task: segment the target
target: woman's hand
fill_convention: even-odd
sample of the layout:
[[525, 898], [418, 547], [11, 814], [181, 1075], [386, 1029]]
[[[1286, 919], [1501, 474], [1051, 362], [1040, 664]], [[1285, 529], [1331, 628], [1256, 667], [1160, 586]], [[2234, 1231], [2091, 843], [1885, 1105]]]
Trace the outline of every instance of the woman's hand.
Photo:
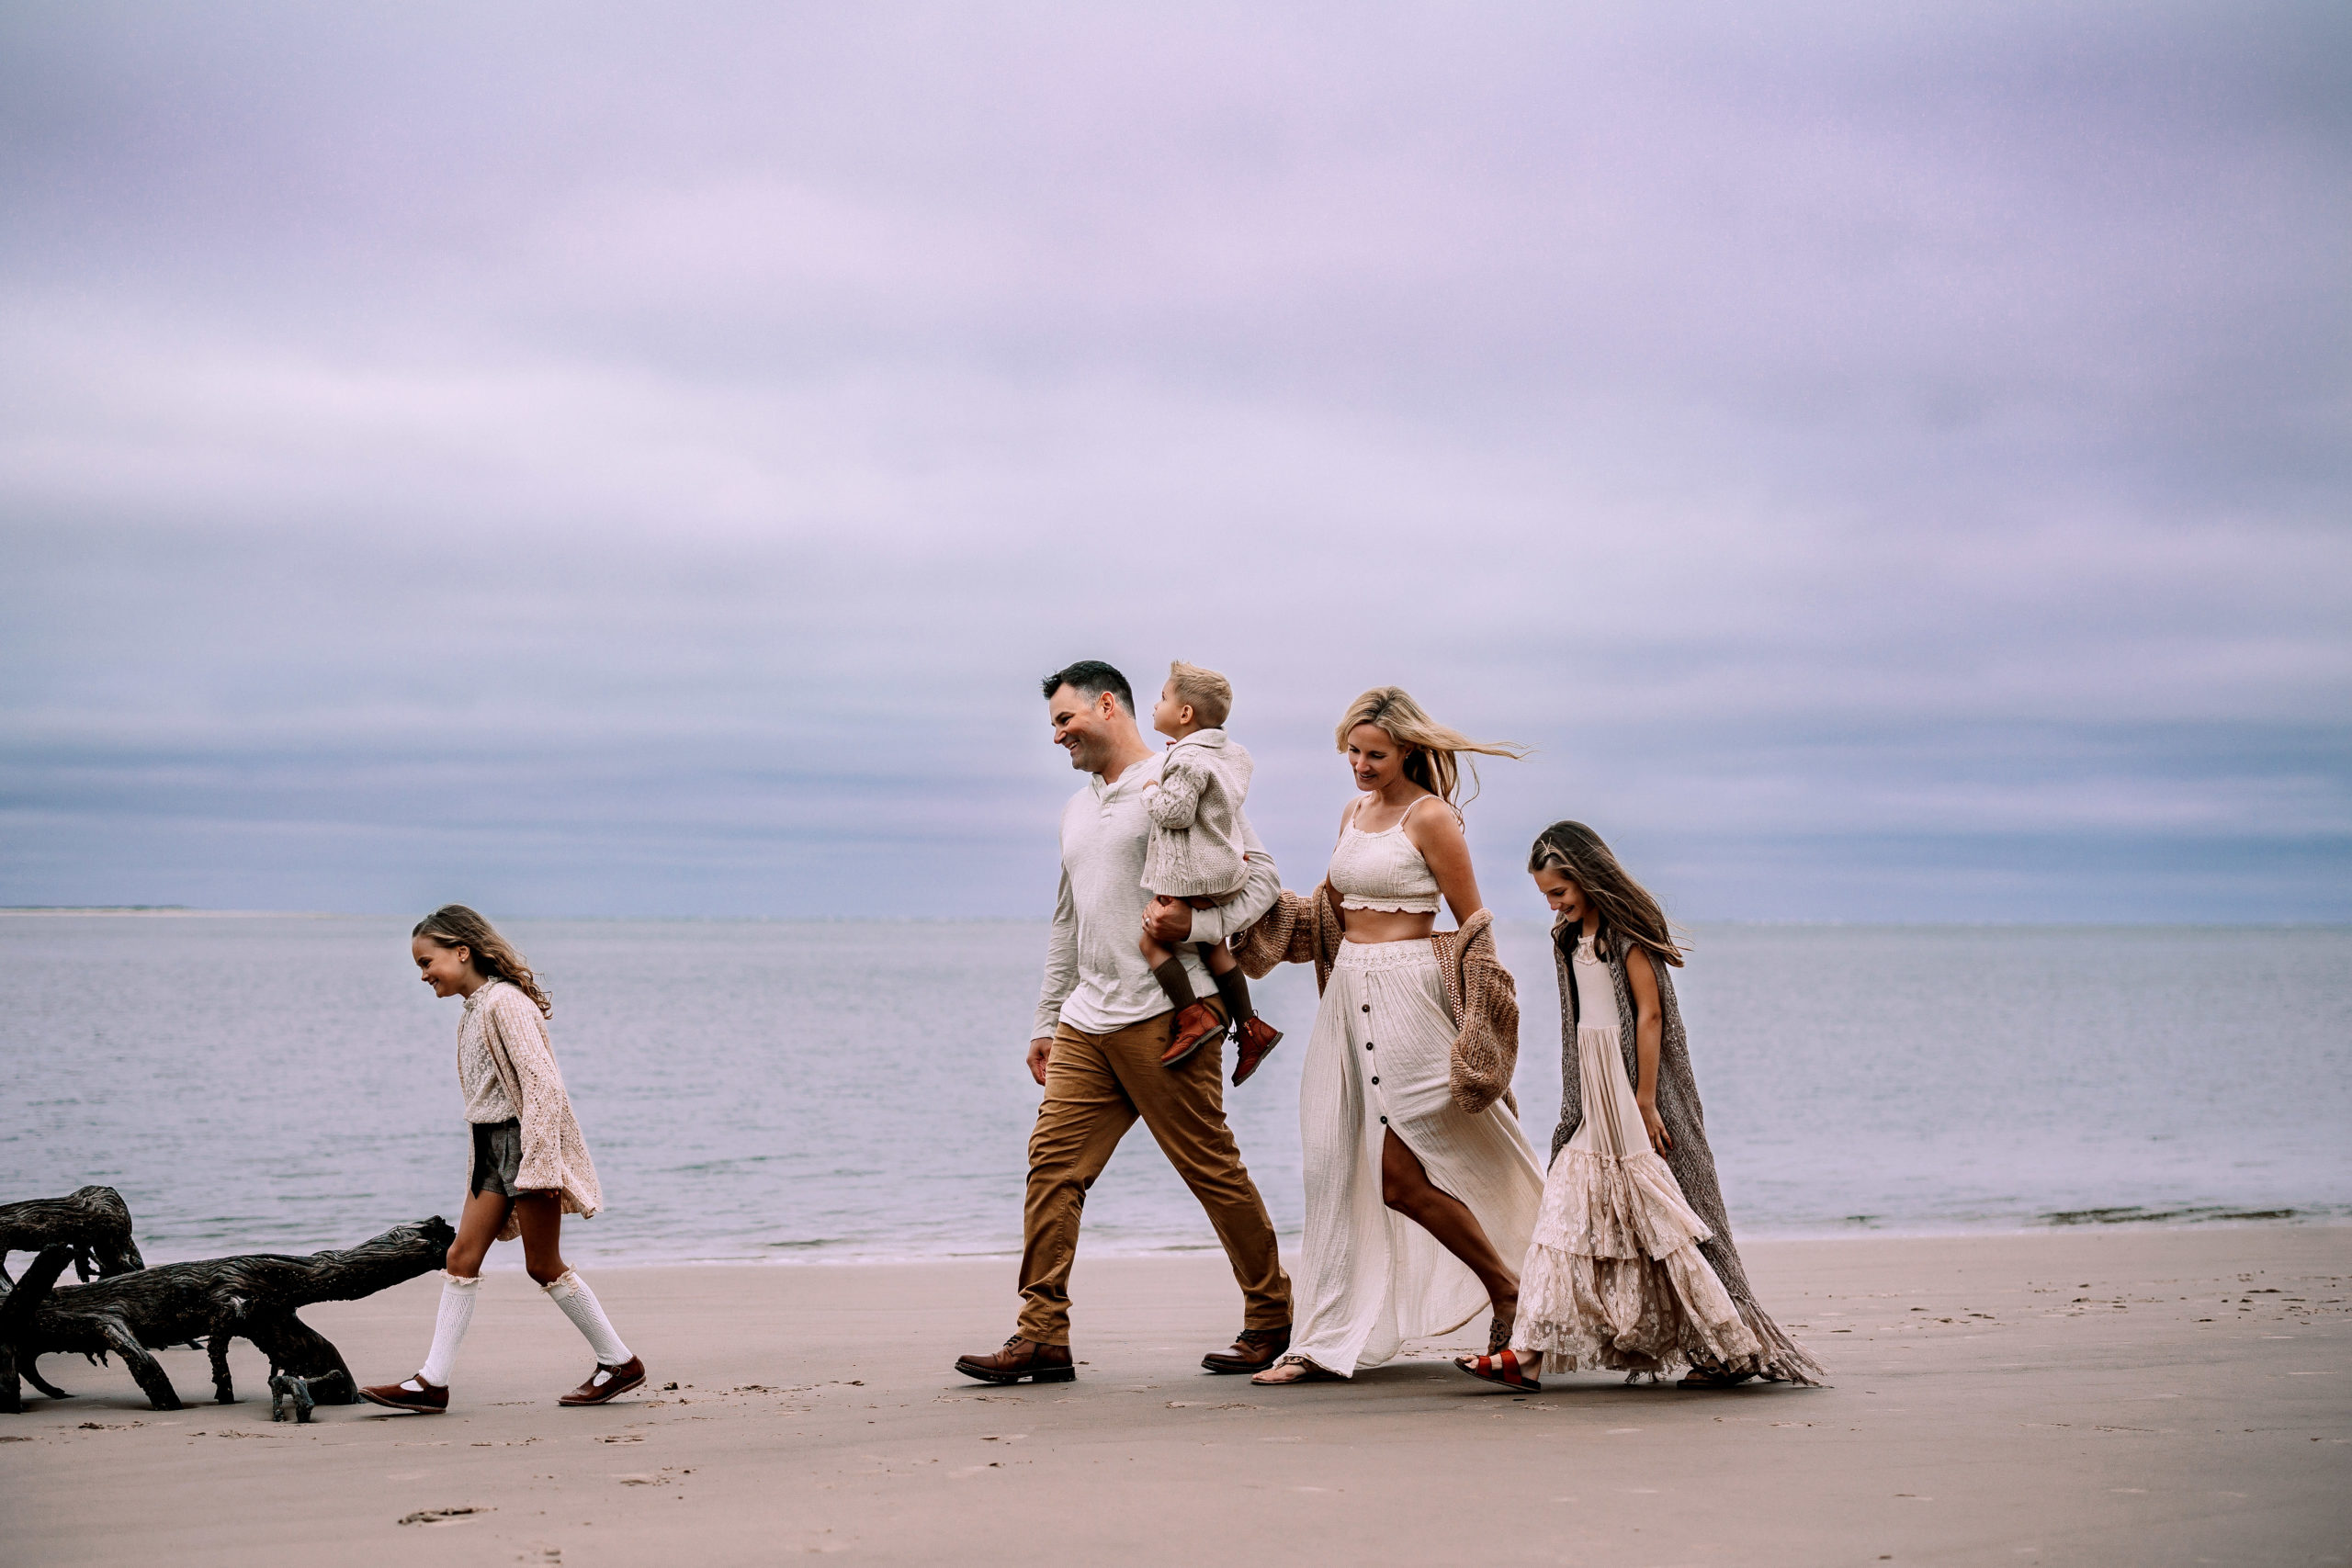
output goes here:
[[1664, 1156], [1671, 1150], [1671, 1140], [1666, 1130], [1660, 1115], [1653, 1103], [1645, 1100], [1638, 1102], [1650, 1145], [1655, 1153]]

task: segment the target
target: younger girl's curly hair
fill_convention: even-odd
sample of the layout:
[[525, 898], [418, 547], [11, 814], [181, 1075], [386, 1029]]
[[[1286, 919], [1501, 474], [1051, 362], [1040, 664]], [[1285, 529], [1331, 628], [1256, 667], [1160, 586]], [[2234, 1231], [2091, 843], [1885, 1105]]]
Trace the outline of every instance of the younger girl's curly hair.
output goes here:
[[1572, 881], [1600, 911], [1600, 922], [1594, 943], [1597, 953], [1618, 954], [1637, 944], [1668, 965], [1681, 966], [1683, 952], [1674, 940], [1659, 901], [1626, 873], [1604, 841], [1588, 825], [1566, 819], [1546, 828], [1534, 840], [1528, 865], [1530, 873], [1552, 871]]
[[551, 1016], [551, 1001], [524, 958], [485, 918], [469, 907], [452, 904], [440, 908], [413, 929], [413, 937], [426, 938], [444, 949], [468, 948], [473, 967], [488, 978], [506, 980], [524, 992], [545, 1016]]

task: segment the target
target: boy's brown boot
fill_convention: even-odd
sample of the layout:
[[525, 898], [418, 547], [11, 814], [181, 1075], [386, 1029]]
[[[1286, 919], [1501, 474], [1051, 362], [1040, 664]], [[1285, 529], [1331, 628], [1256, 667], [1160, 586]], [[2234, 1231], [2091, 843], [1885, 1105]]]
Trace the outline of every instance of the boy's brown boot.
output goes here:
[[1185, 1061], [1209, 1040], [1221, 1038], [1226, 1027], [1224, 1019], [1206, 1003], [1195, 1001], [1177, 1011], [1171, 1039], [1160, 1060], [1161, 1066], [1171, 1068]]
[[1283, 1038], [1283, 1034], [1261, 1018], [1253, 1016], [1242, 1021], [1238, 1031], [1236, 1064], [1231, 1081], [1238, 1087], [1253, 1074], [1267, 1055]]

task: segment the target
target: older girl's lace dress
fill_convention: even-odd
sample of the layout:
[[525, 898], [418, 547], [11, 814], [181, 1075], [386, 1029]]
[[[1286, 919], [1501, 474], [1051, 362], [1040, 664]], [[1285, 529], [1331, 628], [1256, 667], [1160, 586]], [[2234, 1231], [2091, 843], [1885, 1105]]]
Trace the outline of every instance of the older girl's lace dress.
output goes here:
[[1581, 1125], [1552, 1165], [1522, 1274], [1513, 1348], [1522, 1353], [1542, 1351], [1545, 1371], [1601, 1369], [1657, 1372], [1693, 1362], [1732, 1361], [1758, 1355], [1762, 1348], [1697, 1245], [1711, 1233], [1685, 1199], [1665, 1159], [1651, 1148], [1626, 1066], [1610, 968], [1580, 940], [1572, 958], [1580, 1010], [1577, 1046], [1584, 1102]]

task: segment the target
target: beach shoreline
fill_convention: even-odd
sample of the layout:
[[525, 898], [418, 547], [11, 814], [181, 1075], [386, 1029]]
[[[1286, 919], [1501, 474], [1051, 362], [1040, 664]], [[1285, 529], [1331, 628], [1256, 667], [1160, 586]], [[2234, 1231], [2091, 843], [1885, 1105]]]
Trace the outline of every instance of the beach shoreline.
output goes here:
[[[2352, 1225], [2082, 1226], [2014, 1235], [1743, 1243], [1762, 1301], [1829, 1366], [1832, 1386], [1698, 1393], [1577, 1375], [1521, 1399], [1464, 1380], [1430, 1343], [1348, 1385], [1265, 1390], [1197, 1368], [1238, 1322], [1238, 1296], [1217, 1255], [1081, 1258], [1074, 1283], [1078, 1382], [999, 1389], [955, 1377], [948, 1362], [1009, 1333], [1015, 1303], [1010, 1261], [992, 1258], [783, 1269], [724, 1263], [594, 1269], [593, 1282], [653, 1377], [644, 1394], [595, 1410], [558, 1410], [553, 1398], [585, 1371], [579, 1338], [518, 1272], [492, 1271], [443, 1417], [330, 1407], [311, 1426], [271, 1425], [261, 1361], [243, 1341], [231, 1353], [242, 1404], [212, 1404], [200, 1353], [163, 1353], [186, 1409], [150, 1411], [122, 1369], [51, 1359], [43, 1371], [78, 1396], [0, 1419], [10, 1561], [28, 1564], [408, 1560], [426, 1530], [438, 1561], [514, 1562], [763, 1562], [814, 1551], [896, 1562], [2343, 1562], [2352, 1559]], [[307, 1314], [368, 1382], [410, 1371], [430, 1331], [434, 1279]]]

